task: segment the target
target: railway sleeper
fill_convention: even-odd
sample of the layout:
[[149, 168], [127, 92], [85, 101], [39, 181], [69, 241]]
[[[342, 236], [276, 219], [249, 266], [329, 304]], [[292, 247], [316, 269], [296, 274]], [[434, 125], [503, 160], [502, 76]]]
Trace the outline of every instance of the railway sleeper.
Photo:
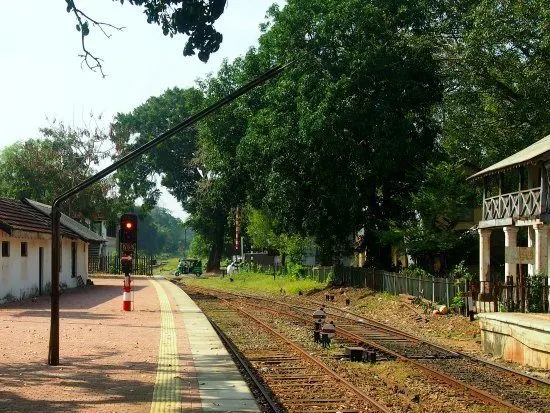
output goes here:
[[452, 359], [459, 359], [463, 357], [456, 355], [441, 355], [433, 354], [431, 355], [405, 355], [408, 359], [423, 360], [433, 360]]

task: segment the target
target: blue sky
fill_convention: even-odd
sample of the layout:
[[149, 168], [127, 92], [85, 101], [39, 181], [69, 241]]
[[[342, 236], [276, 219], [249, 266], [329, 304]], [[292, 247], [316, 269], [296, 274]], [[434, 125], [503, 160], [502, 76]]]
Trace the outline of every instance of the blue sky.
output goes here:
[[[159, 26], [147, 24], [141, 8], [108, 0], [79, 0], [77, 6], [95, 19], [126, 27], [122, 32], [112, 30], [110, 39], [106, 38], [94, 27], [87, 39], [87, 48], [103, 59], [105, 78], [81, 66], [79, 33], [75, 29], [74, 17], [66, 12], [64, 1], [25, 0], [24, 2], [2, 2], [3, 23], [0, 27], [0, 93], [2, 97], [0, 101], [0, 149], [15, 142], [38, 136], [38, 129], [49, 124], [48, 119], [56, 119], [70, 125], [81, 126], [89, 119], [89, 114], [101, 115], [106, 125], [116, 113], [130, 111], [151, 96], [159, 95], [169, 87], [191, 87], [197, 79], [216, 71], [224, 58], [232, 59], [245, 53], [249, 47], [256, 45], [260, 33], [259, 26], [264, 20], [265, 12], [275, 0], [228, 0], [227, 9], [215, 26], [225, 36], [220, 50], [212, 56], [207, 64], [200, 62], [197, 57], [183, 57], [182, 52], [185, 40], [182, 35], [174, 38], [164, 37]], [[164, 192], [160, 205], [172, 210], [176, 216], [185, 217], [176, 200]]]

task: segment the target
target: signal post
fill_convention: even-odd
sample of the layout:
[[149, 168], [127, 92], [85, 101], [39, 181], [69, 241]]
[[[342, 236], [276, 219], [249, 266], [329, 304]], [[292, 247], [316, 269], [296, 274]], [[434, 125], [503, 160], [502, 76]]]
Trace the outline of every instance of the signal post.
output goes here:
[[124, 273], [123, 296], [123, 311], [132, 311], [132, 284], [131, 274], [133, 273], [134, 265], [134, 260], [136, 256], [137, 246], [137, 227], [138, 219], [136, 214], [127, 213], [122, 215], [120, 219], [119, 247], [122, 272]]

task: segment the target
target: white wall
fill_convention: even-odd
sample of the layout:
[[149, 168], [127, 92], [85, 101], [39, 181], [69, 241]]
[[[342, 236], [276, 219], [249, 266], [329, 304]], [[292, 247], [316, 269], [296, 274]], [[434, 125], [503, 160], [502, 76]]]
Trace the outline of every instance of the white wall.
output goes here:
[[[10, 295], [14, 298], [19, 299], [26, 296], [38, 294], [39, 286], [39, 247], [43, 247], [44, 252], [42, 289], [44, 289], [47, 283], [51, 283], [51, 277], [50, 242], [48, 235], [36, 233], [27, 233], [16, 231], [14, 236], [10, 236], [4, 232], [0, 230], [0, 242], [9, 241], [9, 257], [2, 257], [0, 254], [0, 302], [5, 301], [6, 296]], [[21, 257], [21, 242], [27, 242], [27, 257]]]
[[[62, 238], [62, 253], [61, 262], [60, 283], [65, 283], [67, 287], [72, 288], [77, 286], [77, 276], [81, 276], [85, 284], [86, 283], [88, 271], [88, 256], [87, 245], [84, 241], [67, 238]], [[72, 256], [72, 243], [76, 243], [76, 274], [74, 278], [72, 275], [72, 268], [71, 264]]]
[[[9, 241], [10, 257], [0, 257], [0, 303], [5, 301], [9, 298], [21, 299], [27, 297], [37, 295], [39, 290], [39, 248], [43, 247], [43, 270], [42, 291], [43, 295], [51, 284], [51, 238], [49, 234], [15, 231], [11, 236], [0, 230], [0, 246], [2, 241]], [[88, 272], [88, 260], [87, 243], [81, 240], [74, 240], [62, 238], [62, 268], [59, 281], [66, 284], [69, 288], [77, 286], [76, 278], [71, 278], [71, 242], [77, 242], [77, 275], [81, 275], [85, 284]], [[27, 242], [27, 257], [21, 256], [21, 242]]]

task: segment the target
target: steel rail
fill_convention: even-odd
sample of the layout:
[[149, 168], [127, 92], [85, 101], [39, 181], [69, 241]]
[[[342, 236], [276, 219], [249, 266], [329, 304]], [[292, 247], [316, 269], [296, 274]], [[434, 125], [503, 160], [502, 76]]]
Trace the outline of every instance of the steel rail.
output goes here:
[[280, 411], [280, 407], [266, 388], [258, 379], [246, 361], [241, 355], [237, 348], [232, 342], [211, 318], [207, 317], [208, 320], [222, 341], [235, 357], [246, 372], [248, 376], [252, 381], [267, 403], [274, 413], [278, 413]]
[[[389, 332], [393, 334], [410, 340], [417, 343], [422, 343], [453, 355], [473, 360], [483, 365], [487, 365], [488, 367], [503, 371], [517, 377], [525, 383], [530, 381], [536, 384], [550, 386], [550, 381], [525, 373], [520, 372], [508, 367], [467, 354], [462, 352], [449, 349], [421, 338], [416, 337], [410, 334], [390, 326], [384, 324], [357, 313], [334, 306], [330, 306], [320, 302], [305, 298], [303, 299], [317, 305], [324, 304], [326, 309], [330, 308], [357, 317], [357, 321], [346, 317], [339, 316], [333, 313], [332, 315], [370, 327], [371, 325], [385, 332]], [[210, 290], [247, 298], [265, 300], [263, 301], [273, 302], [290, 307], [294, 307], [311, 310], [311, 308], [258, 296], [240, 293], [229, 292], [213, 289]]]
[[301, 347], [277, 331], [261, 320], [223, 298], [216, 297], [221, 301], [238, 312], [253, 320], [270, 333], [276, 336], [290, 346], [306, 359], [321, 368], [325, 372], [338, 381], [344, 384], [348, 389], [368, 403], [374, 408], [381, 412], [389, 412], [391, 411], [382, 405], [365, 393], [360, 389], [336, 373], [322, 362], [316, 358], [312, 356]]
[[[483, 390], [479, 389], [460, 380], [418, 362], [400, 354], [377, 343], [366, 339], [356, 334], [336, 326], [336, 334], [346, 338], [352, 342], [361, 343], [374, 348], [382, 352], [390, 355], [404, 362], [408, 362], [436, 379], [441, 380], [453, 387], [460, 390], [466, 389], [470, 395], [481, 401], [495, 405], [502, 406], [517, 412], [524, 412], [526, 411], [506, 401]], [[285, 316], [305, 322], [309, 323], [311, 320], [292, 314], [286, 313], [256, 304], [250, 303], [247, 304], [262, 309], [265, 311]], [[236, 308], [230, 302], [222, 298], [217, 298], [224, 301], [233, 308]], [[198, 290], [202, 290], [208, 293], [208, 289], [193, 287]], [[273, 300], [271, 301], [289, 306], [287, 304]], [[229, 294], [238, 296], [238, 294], [229, 293]], [[267, 298], [262, 300], [270, 301]], [[219, 294], [219, 291], [214, 292]]]
[[[535, 384], [541, 384], [550, 386], [550, 381], [524, 373], [512, 369], [487, 360], [482, 359], [472, 355], [458, 351], [448, 349], [438, 344], [430, 342], [424, 339], [416, 337], [410, 334], [386, 325], [385, 329], [400, 335], [406, 338], [425, 344], [429, 345], [440, 350], [461, 356], [489, 366], [496, 369], [501, 370], [518, 377], [522, 380], [535, 382]], [[334, 306], [324, 306], [327, 308], [331, 308], [353, 316], [358, 318], [358, 320], [353, 320], [361, 324], [374, 323], [377, 325], [383, 325], [383, 324], [371, 319], [365, 317], [360, 314]], [[306, 299], [311, 302], [317, 304], [315, 301]]]

